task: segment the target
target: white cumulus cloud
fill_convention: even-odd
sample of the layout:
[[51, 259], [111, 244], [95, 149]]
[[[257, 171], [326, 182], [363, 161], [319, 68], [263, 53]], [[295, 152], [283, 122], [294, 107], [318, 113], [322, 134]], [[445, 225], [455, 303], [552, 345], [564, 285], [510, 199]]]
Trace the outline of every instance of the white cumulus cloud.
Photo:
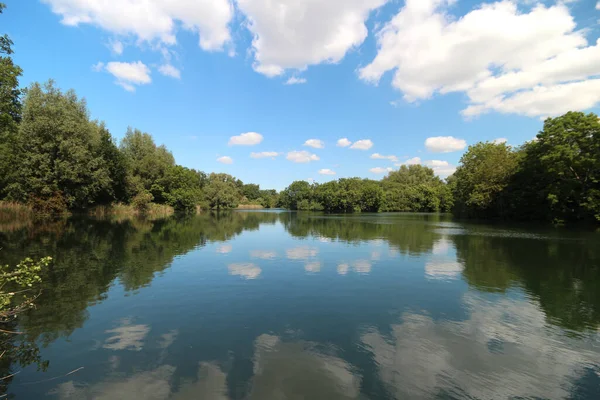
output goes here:
[[347, 52], [363, 43], [368, 34], [365, 22], [372, 11], [384, 4], [387, 0], [332, 0], [328, 1], [316, 0], [238, 0], [237, 5], [248, 20], [247, 26], [253, 36], [252, 49], [255, 71], [271, 77], [283, 74], [286, 69], [305, 70], [308, 66], [324, 63], [337, 63], [343, 59]]
[[466, 141], [462, 139], [458, 139], [454, 137], [450, 136], [441, 136], [437, 137], [433, 137], [427, 138], [425, 142], [425, 146], [428, 151], [436, 153], [446, 153], [458, 151], [463, 150], [467, 145]]
[[396, 164], [396, 166], [407, 165], [414, 165], [421, 164], [421, 158], [419, 157], [414, 157], [407, 160], [402, 163]]
[[359, 140], [350, 146], [351, 149], [364, 150], [368, 150], [373, 147], [373, 143], [370, 139], [366, 139], [364, 140]]
[[322, 140], [316, 139], [308, 139], [304, 144], [304, 146], [306, 146], [318, 149], [323, 149], [324, 147], [324, 143]]
[[251, 146], [259, 144], [263, 141], [263, 137], [261, 134], [254, 132], [247, 132], [240, 135], [231, 137], [228, 143], [231, 146], [236, 145]]
[[224, 164], [233, 164], [233, 160], [231, 157], [227, 156], [224, 156], [217, 158], [217, 162]]
[[353, 143], [346, 138], [342, 138], [337, 141], [337, 146], [340, 147], [347, 147], [351, 145]]
[[318, 156], [307, 151], [292, 151], [287, 154], [287, 160], [297, 163], [308, 163], [312, 161], [317, 161], [321, 159]]
[[393, 171], [393, 168], [389, 167], [386, 168], [382, 167], [374, 167], [376, 168], [372, 168], [369, 170], [371, 173], [378, 174], [382, 174], [387, 173]]
[[496, 144], [500, 144], [508, 142], [506, 138], [497, 138], [492, 141], [492, 143]]
[[64, 25], [75, 26], [86, 24], [97, 26], [117, 36], [133, 36], [138, 42], [159, 43], [165, 45], [172, 45], [176, 43], [176, 31], [182, 29], [199, 34], [199, 46], [205, 50], [221, 50], [231, 39], [229, 28], [234, 12], [232, 3], [228, 0], [119, 0], [118, 5], [113, 1], [83, 0], [41, 0], [50, 5], [52, 11], [62, 17], [61, 21]]
[[162, 64], [158, 69], [161, 74], [177, 79], [181, 79], [181, 73], [179, 69], [170, 64]]
[[428, 160], [423, 164], [433, 169], [434, 173], [439, 176], [445, 178], [452, 174], [456, 171], [456, 167], [448, 162], [441, 160]]
[[280, 153], [276, 152], [272, 152], [266, 151], [264, 152], [252, 152], [250, 156], [250, 157], [255, 159], [270, 158], [274, 158], [280, 155]]
[[392, 155], [388, 155], [388, 156], [377, 153], [375, 153], [370, 156], [371, 159], [385, 159], [389, 160], [393, 162], [398, 162], [398, 160], [397, 156]]
[[[150, 69], [145, 64], [140, 61], [130, 63], [124, 62], [111, 62], [107, 63], [105, 69], [117, 79], [116, 83], [128, 91], [135, 92], [135, 85], [142, 85], [151, 83]], [[101, 65], [99, 63], [95, 66]]]
[[491, 111], [536, 117], [558, 115], [570, 110], [588, 109], [600, 103], [600, 81], [597, 77], [600, 70], [600, 43], [589, 44], [586, 38], [586, 30], [578, 27], [568, 7], [562, 2], [547, 6], [539, 2], [530, 8], [522, 9], [519, 0], [504, 0], [481, 4], [463, 15], [451, 15], [453, 0], [407, 0], [401, 10], [377, 31], [378, 52], [373, 61], [358, 72], [363, 80], [377, 83], [388, 70], [393, 72], [392, 85], [403, 93], [405, 101], [411, 102], [428, 99], [438, 93], [465, 92], [470, 103], [461, 113], [466, 117], [472, 117]]
[[442, 178], [446, 178], [447, 177], [455, 172], [456, 168], [455, 166], [446, 161], [440, 160], [430, 160], [424, 161], [419, 157], [413, 157], [401, 163], [394, 164], [399, 167], [403, 165], [409, 166], [412, 165], [418, 165], [420, 164], [428, 167], [432, 169], [436, 175]]
[[322, 169], [318, 171], [319, 174], [324, 175], [336, 175], [336, 172], [330, 169]]

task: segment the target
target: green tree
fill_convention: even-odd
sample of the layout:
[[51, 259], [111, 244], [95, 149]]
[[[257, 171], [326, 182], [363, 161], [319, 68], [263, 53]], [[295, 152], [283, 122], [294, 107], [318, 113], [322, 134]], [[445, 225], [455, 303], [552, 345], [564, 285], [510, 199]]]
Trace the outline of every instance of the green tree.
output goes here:
[[169, 169], [175, 165], [175, 161], [172, 154], [164, 145], [160, 146], [156, 146], [152, 136], [137, 129], [128, 128], [128, 129], [120, 145], [120, 150], [127, 161], [129, 194], [132, 197], [144, 190], [149, 192], [153, 195], [156, 202], [165, 204], [168, 200], [164, 197], [165, 189], [162, 184]]
[[537, 135], [537, 139], [526, 147], [527, 154], [521, 167], [524, 173], [532, 178], [528, 183], [544, 193], [549, 216], [552, 220], [569, 221], [600, 221], [600, 122], [598, 116], [592, 113], [569, 112], [561, 117], [547, 119], [541, 132]]
[[312, 201], [313, 193], [312, 195], [313, 189], [311, 184], [305, 181], [295, 181], [289, 186], [281, 192], [280, 197], [280, 202], [282, 207], [293, 210], [299, 210], [298, 205], [304, 200], [310, 203]]
[[9, 193], [13, 199], [23, 201], [36, 200], [38, 204], [48, 200], [56, 204], [63, 202], [70, 208], [84, 208], [94, 203], [100, 194], [109, 190], [112, 182], [109, 170], [98, 151], [101, 141], [101, 134], [96, 123], [90, 121], [85, 101], [79, 99], [73, 91], [62, 92], [50, 81], [43, 86], [35, 83], [27, 90], [24, 103], [22, 120], [20, 124], [17, 138], [19, 146], [22, 150], [17, 164], [18, 174], [8, 188]]
[[262, 197], [261, 196], [260, 186], [256, 184], [244, 184], [242, 187], [241, 192], [242, 196], [246, 197], [246, 199], [250, 201], [254, 201]]
[[399, 170], [390, 172], [383, 180], [381, 184], [384, 190], [384, 199], [382, 209], [386, 211], [400, 211], [429, 212], [448, 211], [452, 204], [452, 195], [447, 186], [435, 173], [431, 168], [417, 164], [418, 165], [401, 166]]
[[[18, 148], [16, 145], [16, 135], [19, 123], [21, 119], [21, 91], [19, 88], [19, 78], [22, 73], [22, 69], [13, 63], [11, 56], [13, 52], [12, 47], [13, 41], [6, 34], [0, 37], [0, 199], [4, 196], [6, 187], [17, 172], [14, 167], [17, 156]], [[6, 6], [0, 2], [0, 15]]]
[[127, 196], [127, 163], [125, 157], [120, 151], [110, 133], [103, 123], [99, 123], [98, 127], [100, 138], [98, 149], [99, 156], [104, 160], [105, 166], [111, 179], [111, 184], [99, 193], [97, 201], [100, 204], [108, 204], [114, 201], [125, 202], [129, 200]]
[[515, 152], [511, 147], [503, 143], [499, 144], [488, 142], [476, 144], [470, 147], [460, 160], [461, 164], [454, 173], [453, 184], [455, 207], [455, 211], [460, 214], [474, 216], [491, 217], [506, 216], [508, 201], [503, 193], [507, 188], [516, 171], [519, 164], [519, 153]]
[[174, 207], [176, 211], [187, 212], [195, 211], [196, 207], [203, 199], [202, 184], [202, 175], [195, 170], [176, 165], [169, 168], [161, 182], [164, 191], [162, 195], [167, 201], [168, 204]]
[[210, 208], [219, 210], [236, 208], [239, 204], [240, 194], [238, 190], [238, 186], [236, 183], [236, 179], [229, 175], [225, 174], [211, 174], [209, 178], [209, 183], [205, 188], [205, 196]]

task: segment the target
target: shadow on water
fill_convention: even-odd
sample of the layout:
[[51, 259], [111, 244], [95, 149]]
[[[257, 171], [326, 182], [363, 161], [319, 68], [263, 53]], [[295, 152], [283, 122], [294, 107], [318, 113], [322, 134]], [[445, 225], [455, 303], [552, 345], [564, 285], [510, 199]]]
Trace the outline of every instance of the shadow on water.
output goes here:
[[[241, 211], [148, 221], [135, 219], [117, 221], [76, 218], [49, 224], [11, 225], [0, 230], [0, 264], [14, 264], [26, 257], [54, 256], [54, 264], [42, 273], [43, 291], [36, 308], [21, 317], [18, 329], [24, 333], [4, 343], [6, 347], [22, 343], [24, 356], [2, 357], [0, 371], [3, 377], [33, 363], [1, 389], [26, 397], [46, 395], [56, 398], [243, 399], [307, 398], [318, 399], [457, 398], [525, 397], [552, 398], [593, 398], [600, 393], [599, 363], [600, 291], [600, 255], [599, 236], [588, 233], [462, 223], [440, 214], [367, 214], [351, 216], [307, 213]], [[117, 316], [120, 305], [111, 309], [107, 322], [89, 314], [111, 298], [140, 312]], [[91, 363], [74, 378], [64, 377], [48, 384], [28, 385], [28, 381], [58, 377], [75, 368], [79, 359]], [[72, 363], [56, 358], [54, 349], [72, 349]], [[34, 371], [47, 356], [52, 374]], [[169, 282], [163, 275], [175, 281], [155, 289], [153, 282]]]

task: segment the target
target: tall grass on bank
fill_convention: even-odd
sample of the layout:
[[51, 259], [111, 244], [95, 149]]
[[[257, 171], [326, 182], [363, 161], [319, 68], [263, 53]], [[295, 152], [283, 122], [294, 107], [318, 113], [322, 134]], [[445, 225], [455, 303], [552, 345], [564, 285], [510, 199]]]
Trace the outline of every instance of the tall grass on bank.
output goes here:
[[261, 205], [253, 204], [241, 204], [243, 205], [238, 205], [237, 209], [240, 210], [254, 210], [263, 209], [265, 208]]
[[126, 218], [136, 216], [142, 216], [153, 219], [164, 218], [168, 217], [174, 214], [174, 210], [172, 206], [150, 203], [147, 211], [143, 212], [140, 211], [133, 206], [120, 203], [111, 205], [94, 207], [87, 211], [87, 215], [97, 218]]
[[14, 202], [0, 201], [0, 218], [3, 216], [17, 217], [20, 216], [29, 216], [32, 214], [32, 210], [30, 206]]
[[13, 202], [0, 201], [0, 232], [11, 231], [21, 229], [24, 227], [31, 227], [33, 224], [33, 211], [29, 206]]

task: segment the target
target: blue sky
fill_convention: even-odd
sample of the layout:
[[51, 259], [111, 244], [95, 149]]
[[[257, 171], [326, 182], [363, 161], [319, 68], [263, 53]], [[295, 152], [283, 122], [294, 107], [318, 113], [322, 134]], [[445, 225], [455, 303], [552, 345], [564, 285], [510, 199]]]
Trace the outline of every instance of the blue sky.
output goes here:
[[[561, 2], [432, 0], [303, 0], [4, 0], [8, 7], [0, 18], [2, 28], [15, 42], [15, 60], [24, 70], [22, 85], [53, 78], [62, 89], [71, 88], [86, 99], [93, 118], [104, 120], [114, 136], [121, 139], [128, 125], [148, 132], [172, 151], [179, 164], [209, 172], [226, 172], [264, 188], [282, 189], [295, 179], [327, 180], [355, 176], [379, 179], [390, 169], [407, 162], [429, 164], [441, 177], [450, 174], [468, 144], [503, 138], [514, 146], [533, 138], [541, 127], [543, 118], [574, 110], [598, 111], [600, 95], [600, 46], [595, 45], [600, 33], [600, 5], [591, 0]], [[338, 147], [338, 140], [345, 138], [353, 145]], [[264, 158], [251, 158], [251, 153], [263, 154]]]

